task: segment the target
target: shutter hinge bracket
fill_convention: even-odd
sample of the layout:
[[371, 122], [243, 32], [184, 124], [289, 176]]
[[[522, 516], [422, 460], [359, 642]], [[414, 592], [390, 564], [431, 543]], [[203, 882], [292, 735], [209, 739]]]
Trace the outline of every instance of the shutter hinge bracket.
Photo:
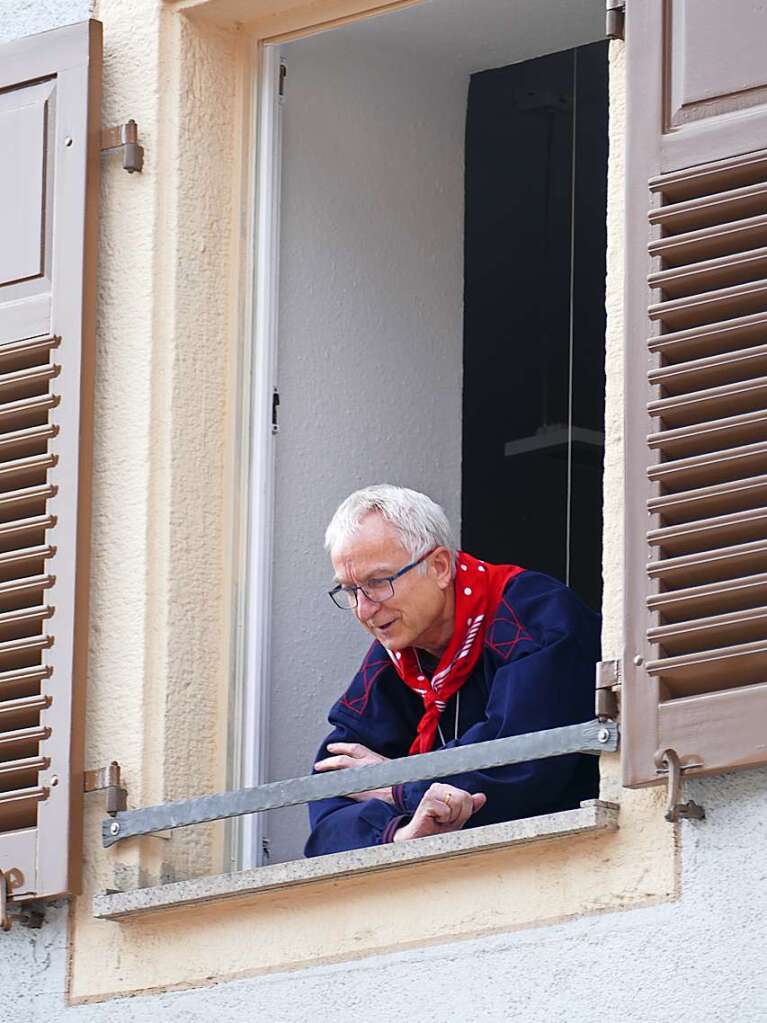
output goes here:
[[127, 810], [127, 789], [121, 785], [121, 769], [118, 761], [114, 761], [106, 767], [90, 771], [85, 771], [83, 775], [83, 792], [106, 791], [106, 811], [108, 815], [114, 816], [119, 812]]
[[601, 720], [617, 720], [619, 714], [618, 695], [621, 687], [622, 671], [622, 665], [620, 659], [599, 661], [596, 666], [596, 715]]
[[625, 0], [606, 0], [606, 18], [605, 33], [607, 38], [625, 40]]
[[655, 758], [659, 774], [668, 773], [668, 798], [666, 811], [664, 816], [667, 821], [673, 823], [681, 819], [705, 819], [705, 809], [692, 800], [682, 803], [683, 778], [682, 773], [686, 769], [703, 766], [699, 763], [689, 763], [682, 766], [678, 755], [674, 749], [668, 749]]
[[280, 395], [278, 390], [275, 386], [273, 389], [271, 411], [271, 428], [272, 434], [277, 434], [279, 430], [278, 410], [280, 405]]
[[122, 150], [123, 168], [130, 173], [141, 172], [143, 167], [144, 148], [138, 143], [138, 125], [132, 118], [124, 124], [101, 130], [101, 153]]

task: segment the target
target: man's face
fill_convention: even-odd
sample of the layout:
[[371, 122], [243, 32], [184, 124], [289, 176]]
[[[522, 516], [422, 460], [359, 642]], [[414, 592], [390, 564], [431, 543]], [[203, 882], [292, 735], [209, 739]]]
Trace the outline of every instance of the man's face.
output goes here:
[[[446, 548], [439, 548], [425, 560], [426, 571], [422, 574], [418, 567], [413, 569], [394, 581], [394, 595], [382, 603], [372, 602], [358, 590], [355, 615], [366, 630], [388, 649], [394, 651], [410, 646], [431, 649], [444, 631], [446, 616], [452, 616], [450, 558]], [[393, 528], [379, 513], [370, 513], [362, 522], [357, 533], [333, 552], [331, 559], [338, 583], [345, 586], [364, 585], [367, 581], [394, 575], [412, 561]]]

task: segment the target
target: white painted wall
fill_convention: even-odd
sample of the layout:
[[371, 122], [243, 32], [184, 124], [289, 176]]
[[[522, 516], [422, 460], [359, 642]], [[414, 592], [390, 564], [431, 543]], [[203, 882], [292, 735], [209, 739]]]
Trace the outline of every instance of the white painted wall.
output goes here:
[[[457, 528], [460, 510], [462, 343], [463, 147], [467, 78], [450, 64], [416, 62], [391, 44], [380, 46], [376, 33], [360, 34], [354, 47], [339, 30], [284, 47], [288, 68], [284, 137], [279, 375], [281, 399], [277, 465], [270, 777], [277, 779], [306, 773], [327, 730], [326, 714], [352, 677], [370, 641], [351, 615], [335, 609], [325, 594], [332, 574], [323, 547], [323, 531], [336, 506], [350, 491], [373, 482], [391, 482], [426, 491], [442, 504]], [[299, 857], [307, 831], [304, 806], [270, 815], [270, 841], [274, 860]]]

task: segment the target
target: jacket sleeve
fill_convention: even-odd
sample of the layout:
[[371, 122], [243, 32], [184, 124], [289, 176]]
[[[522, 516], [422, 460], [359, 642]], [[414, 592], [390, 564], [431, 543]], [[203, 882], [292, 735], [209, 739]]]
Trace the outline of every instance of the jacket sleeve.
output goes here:
[[[305, 847], [305, 855], [309, 857], [377, 845], [392, 841], [396, 828], [408, 818], [402, 811], [379, 799], [372, 799], [361, 802], [345, 797], [338, 797], [309, 804], [309, 813], [311, 832]], [[320, 749], [317, 759], [328, 756], [327, 745], [333, 742], [365, 742], [362, 738], [347, 727], [337, 725]]]
[[[506, 661], [487, 648], [485, 654], [489, 690], [485, 716], [447, 746], [464, 745], [586, 721], [593, 717], [594, 685], [594, 665], [599, 656], [598, 619], [564, 586], [534, 572], [507, 589], [519, 634]], [[578, 805], [580, 800], [597, 795], [598, 771], [597, 758], [584, 754], [572, 754], [482, 771], [459, 773], [439, 780], [473, 793], [483, 793], [488, 797], [485, 807], [471, 818], [468, 826], [477, 826], [552, 812]], [[394, 786], [395, 812], [412, 815], [432, 781]], [[496, 651], [505, 651], [504, 643], [497, 644]]]
[[[390, 658], [379, 644], [374, 643], [347, 691], [330, 711], [329, 720], [334, 729], [321, 746], [317, 759], [328, 756], [327, 745], [334, 742], [358, 742], [390, 759], [406, 756], [422, 710], [420, 698], [403, 686], [391, 665]], [[308, 804], [311, 832], [305, 847], [305, 855], [309, 857], [371, 846], [392, 841], [395, 830], [408, 817], [402, 811], [379, 799], [358, 801], [343, 796]]]

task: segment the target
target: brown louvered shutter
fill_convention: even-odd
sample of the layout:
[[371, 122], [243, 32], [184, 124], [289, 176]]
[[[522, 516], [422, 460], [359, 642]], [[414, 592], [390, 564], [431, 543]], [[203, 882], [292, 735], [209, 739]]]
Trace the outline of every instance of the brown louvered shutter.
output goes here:
[[91, 21], [0, 46], [0, 864], [15, 898], [45, 897], [73, 890], [80, 858], [83, 707], [86, 635], [91, 388], [100, 124], [101, 26]]
[[624, 782], [632, 786], [657, 780], [660, 754], [675, 749], [683, 766], [703, 772], [767, 762], [767, 63], [764, 59], [767, 9], [741, 0], [627, 0], [626, 348], [627, 610], [623, 698]]

